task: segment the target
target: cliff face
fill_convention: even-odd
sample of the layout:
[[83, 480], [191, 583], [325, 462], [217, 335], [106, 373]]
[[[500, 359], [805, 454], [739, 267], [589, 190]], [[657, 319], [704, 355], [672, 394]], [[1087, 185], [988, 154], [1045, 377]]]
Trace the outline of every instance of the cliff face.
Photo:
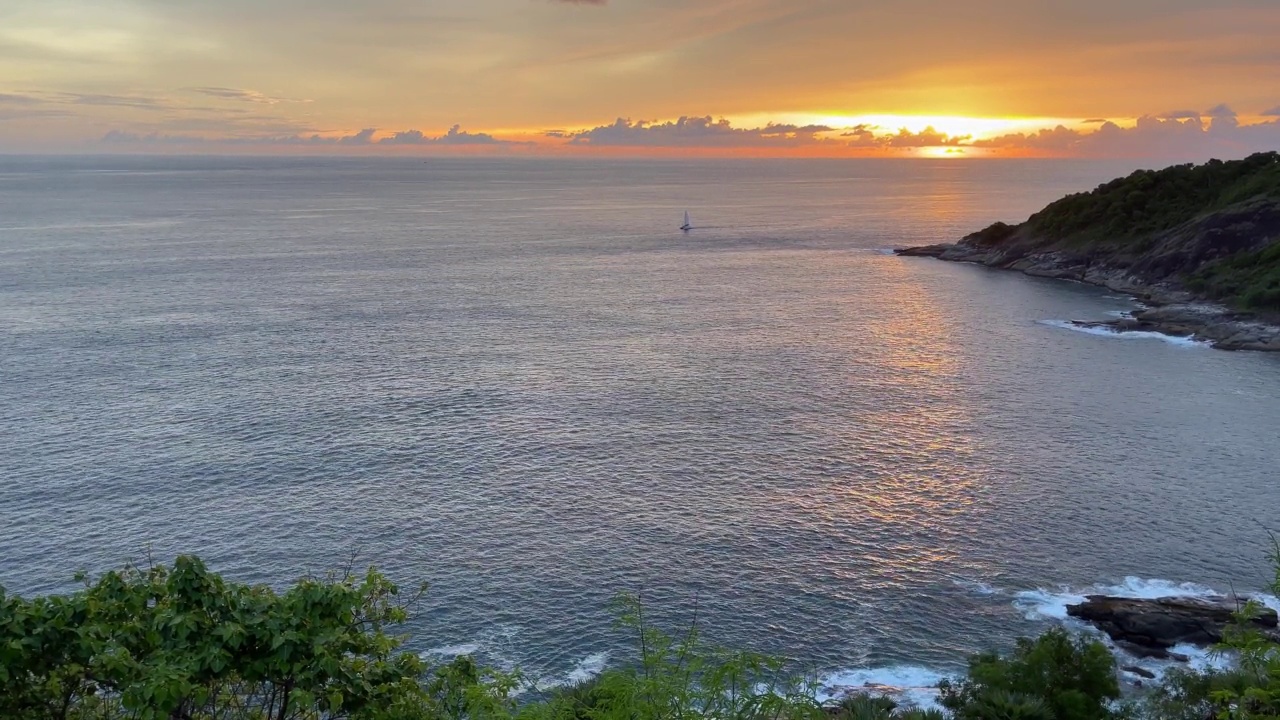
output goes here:
[[1102, 186], [1091, 193], [1067, 197], [1016, 226], [997, 223], [956, 243], [899, 250], [900, 255], [933, 257], [1019, 271], [1032, 275], [1091, 283], [1136, 296], [1156, 307], [1108, 324], [1119, 330], [1150, 330], [1202, 337], [1225, 349], [1280, 350], [1280, 329], [1269, 321], [1280, 317], [1280, 154], [1267, 153], [1241, 161], [1196, 167], [1180, 166], [1156, 173], [1140, 173]]

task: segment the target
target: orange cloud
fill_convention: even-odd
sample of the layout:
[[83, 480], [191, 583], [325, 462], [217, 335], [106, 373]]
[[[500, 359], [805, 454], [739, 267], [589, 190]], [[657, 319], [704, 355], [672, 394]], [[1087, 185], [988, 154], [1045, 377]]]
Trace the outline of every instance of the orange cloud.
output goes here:
[[[1124, 157], [1181, 160], [1236, 157], [1280, 146], [1280, 119], [1269, 119], [1270, 110], [1243, 121], [1231, 107], [1223, 103], [1203, 111], [1178, 110], [1142, 115], [1133, 121], [1115, 122], [1097, 118], [994, 135], [986, 134], [992, 127], [1025, 125], [1025, 121], [984, 118], [941, 118], [957, 129], [989, 128], [970, 132], [944, 132], [915, 118], [884, 119], [843, 126], [835, 116], [832, 123], [768, 122], [739, 124], [709, 115], [681, 117], [671, 121], [634, 121], [620, 118], [611, 123], [585, 128], [540, 131], [469, 131], [456, 124], [438, 135], [415, 129], [384, 133], [371, 126], [358, 131], [328, 131], [273, 123], [271, 118], [235, 112], [174, 117], [179, 108], [144, 96], [0, 94], [0, 115], [19, 118], [51, 108], [89, 104], [141, 112], [162, 112], [166, 120], [140, 128], [118, 127], [100, 136], [102, 142], [117, 148], [138, 150], [187, 145], [213, 152], [220, 147], [292, 148], [296, 150], [363, 152], [376, 147], [386, 151], [603, 154], [608, 155], [692, 155], [830, 156], [897, 155], [933, 157], [955, 156]], [[902, 121], [912, 127], [889, 127]]]

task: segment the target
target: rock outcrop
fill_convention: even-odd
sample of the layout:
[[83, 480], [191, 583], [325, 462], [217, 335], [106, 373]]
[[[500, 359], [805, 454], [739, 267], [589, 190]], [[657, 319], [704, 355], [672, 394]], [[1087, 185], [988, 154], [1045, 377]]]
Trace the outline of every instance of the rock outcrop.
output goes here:
[[[1089, 596], [1083, 603], [1067, 606], [1068, 615], [1091, 623], [1106, 633], [1123, 648], [1138, 656], [1186, 660], [1169, 652], [1170, 648], [1180, 644], [1208, 646], [1222, 641], [1224, 628], [1233, 622], [1236, 614], [1245, 604], [1245, 598], [1212, 600], [1187, 598], [1136, 599], [1105, 596]], [[1272, 609], [1262, 608], [1248, 620], [1254, 628], [1280, 641], [1277, 613]]]
[[1019, 226], [997, 224], [952, 244], [941, 244], [897, 250], [900, 256], [929, 257], [1019, 271], [1032, 276], [1072, 280], [1096, 285], [1134, 296], [1149, 307], [1117, 320], [1079, 323], [1091, 327], [1101, 327], [1118, 332], [1145, 331], [1202, 339], [1223, 350], [1280, 351], [1280, 319], [1236, 310], [1194, 290], [1193, 277], [1215, 264], [1239, 256], [1251, 256], [1280, 248], [1280, 200], [1258, 197], [1194, 219], [1137, 243], [1071, 242], [1044, 236], [1029, 222]]

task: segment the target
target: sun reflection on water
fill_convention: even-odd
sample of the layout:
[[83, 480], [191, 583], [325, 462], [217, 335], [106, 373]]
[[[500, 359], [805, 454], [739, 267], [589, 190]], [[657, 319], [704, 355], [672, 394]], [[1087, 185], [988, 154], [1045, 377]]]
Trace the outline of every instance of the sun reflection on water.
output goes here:
[[[894, 297], [892, 314], [858, 316], [859, 346], [848, 348], [847, 386], [838, 392], [869, 399], [856, 405], [857, 411], [842, 418], [825, 418], [829, 432], [834, 424], [839, 444], [834, 453], [849, 460], [843, 471], [801, 488], [779, 488], [771, 501], [786, 509], [781, 512], [837, 543], [842, 550], [825, 559], [834, 580], [862, 583], [904, 583], [908, 577], [936, 575], [941, 567], [955, 565], [965, 553], [966, 538], [985, 513], [983, 471], [974, 427], [975, 415], [962, 381], [962, 328], [956, 326], [924, 279], [896, 261], [887, 261], [879, 268], [885, 281], [873, 291]], [[878, 372], [868, 374], [863, 368], [873, 361]]]

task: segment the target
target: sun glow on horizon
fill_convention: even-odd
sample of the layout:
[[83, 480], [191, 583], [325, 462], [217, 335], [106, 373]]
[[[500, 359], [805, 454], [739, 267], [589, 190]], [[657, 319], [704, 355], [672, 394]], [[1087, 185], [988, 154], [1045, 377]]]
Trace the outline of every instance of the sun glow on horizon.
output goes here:
[[1076, 126], [1082, 122], [1077, 119], [1038, 117], [985, 117], [954, 115], [910, 114], [896, 114], [886, 113], [853, 115], [848, 114], [799, 113], [765, 114], [764, 113], [729, 117], [734, 124], [763, 125], [771, 122], [801, 125], [821, 125], [844, 131], [863, 126], [879, 136], [895, 134], [903, 130], [916, 135], [930, 129], [952, 138], [966, 137], [970, 140], [981, 140], [1014, 133], [1029, 133], [1059, 125]]
[[942, 158], [959, 159], [969, 157], [985, 156], [985, 154], [978, 149], [965, 147], [949, 146], [925, 146], [918, 149], [917, 153], [920, 157], [933, 158]]

